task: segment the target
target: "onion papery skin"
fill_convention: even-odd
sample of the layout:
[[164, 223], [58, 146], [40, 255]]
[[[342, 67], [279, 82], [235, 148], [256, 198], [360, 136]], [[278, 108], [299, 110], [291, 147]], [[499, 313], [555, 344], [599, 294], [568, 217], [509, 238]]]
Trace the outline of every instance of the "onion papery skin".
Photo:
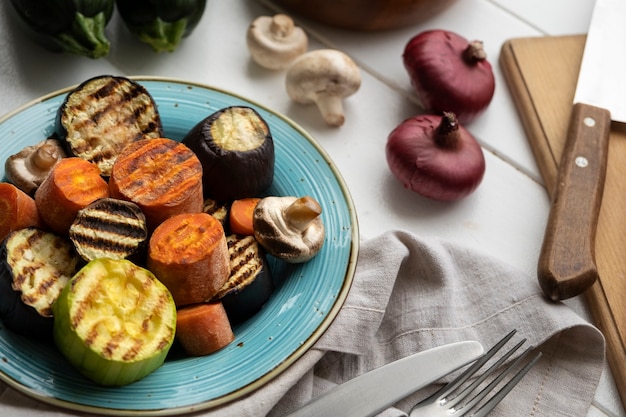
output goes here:
[[436, 115], [420, 115], [405, 120], [390, 133], [386, 146], [386, 157], [390, 170], [402, 183], [404, 187], [430, 199], [442, 201], [453, 201], [461, 199], [474, 192], [482, 181], [486, 166], [482, 150], [478, 142], [466, 129], [459, 125], [459, 138], [455, 145], [451, 147], [443, 146], [437, 143], [436, 136], [443, 117]]
[[426, 113], [441, 114], [446, 111], [455, 113], [460, 123], [468, 123], [484, 112], [492, 100], [495, 90], [495, 79], [491, 65], [487, 59], [482, 59], [469, 62], [464, 58], [464, 54], [470, 43], [467, 39], [453, 32], [442, 30], [432, 30], [420, 33], [411, 39], [404, 48], [403, 59], [404, 66], [409, 75], [413, 87]]

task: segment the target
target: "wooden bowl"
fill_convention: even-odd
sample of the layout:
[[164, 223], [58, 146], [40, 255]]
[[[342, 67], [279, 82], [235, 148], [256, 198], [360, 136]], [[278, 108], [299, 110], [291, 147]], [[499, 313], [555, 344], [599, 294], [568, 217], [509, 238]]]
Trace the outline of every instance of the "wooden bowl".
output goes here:
[[430, 18], [450, 6], [455, 0], [274, 0], [275, 3], [283, 7], [287, 12], [297, 16], [309, 18], [318, 22], [339, 28], [354, 30], [371, 31], [397, 28], [415, 24]]

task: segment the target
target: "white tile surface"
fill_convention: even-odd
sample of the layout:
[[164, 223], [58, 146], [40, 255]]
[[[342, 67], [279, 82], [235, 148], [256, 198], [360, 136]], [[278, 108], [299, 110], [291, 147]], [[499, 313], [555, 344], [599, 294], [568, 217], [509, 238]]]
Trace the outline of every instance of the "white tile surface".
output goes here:
[[[116, 16], [108, 28], [113, 47], [109, 57], [97, 61], [47, 52], [33, 45], [18, 31], [7, 13], [8, 2], [0, 2], [0, 116], [42, 95], [102, 73], [129, 75], [154, 75], [181, 78], [204, 83], [242, 95], [292, 118], [320, 142], [341, 171], [354, 199], [362, 238], [367, 239], [393, 228], [406, 229], [418, 235], [437, 237], [476, 247], [525, 271], [533, 277], [549, 205], [534, 160], [497, 63], [500, 48], [507, 39], [518, 37], [582, 33], [586, 31], [593, 0], [459, 0], [448, 10], [429, 21], [413, 27], [376, 33], [361, 33], [337, 30], [310, 22], [301, 22], [311, 33], [311, 49], [329, 46], [344, 50], [363, 66], [363, 84], [357, 95], [346, 100], [346, 124], [338, 129], [325, 127], [315, 107], [296, 105], [285, 96], [283, 73], [263, 70], [250, 61], [245, 44], [245, 30], [255, 16], [274, 13], [266, 2], [240, 1], [208, 1], [204, 17], [195, 31], [174, 53], [157, 55], [131, 37]], [[483, 183], [473, 195], [455, 204], [444, 204], [422, 198], [404, 189], [388, 170], [383, 149], [388, 133], [402, 120], [420, 111], [401, 61], [402, 50], [410, 37], [427, 28], [443, 28], [484, 41], [497, 78], [496, 96], [486, 113], [466, 127], [486, 146], [487, 171]], [[608, 370], [599, 387], [589, 416], [626, 416]], [[582, 299], [567, 302], [584, 317], [589, 317]]]

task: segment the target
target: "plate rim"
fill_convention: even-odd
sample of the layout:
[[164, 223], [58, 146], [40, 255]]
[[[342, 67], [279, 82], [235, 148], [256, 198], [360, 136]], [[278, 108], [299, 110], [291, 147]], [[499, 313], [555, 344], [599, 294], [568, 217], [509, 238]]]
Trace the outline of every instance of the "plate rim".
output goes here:
[[[281, 119], [308, 141], [324, 159], [336, 180], [348, 208], [351, 228], [350, 235], [350, 251], [345, 273], [341, 288], [331, 308], [312, 334], [296, 349], [273, 368], [255, 380], [229, 393], [203, 402], [177, 407], [140, 410], [126, 410], [87, 405], [44, 395], [31, 388], [20, 383], [0, 370], [0, 380], [16, 391], [20, 392], [35, 400], [68, 410], [93, 413], [104, 415], [163, 416], [210, 410], [228, 404], [244, 397], [266, 385], [285, 371], [313, 347], [313, 346], [328, 329], [336, 318], [344, 304], [353, 283], [360, 246], [360, 231], [354, 202], [345, 180], [327, 151], [305, 130], [291, 118], [256, 101], [222, 88], [205, 83], [172, 77], [145, 75], [121, 75], [139, 83], [143, 81], [176, 84], [207, 89], [245, 101]], [[52, 98], [65, 94], [81, 84], [78, 83], [52, 91], [22, 104], [0, 117], [0, 124], [27, 109]]]

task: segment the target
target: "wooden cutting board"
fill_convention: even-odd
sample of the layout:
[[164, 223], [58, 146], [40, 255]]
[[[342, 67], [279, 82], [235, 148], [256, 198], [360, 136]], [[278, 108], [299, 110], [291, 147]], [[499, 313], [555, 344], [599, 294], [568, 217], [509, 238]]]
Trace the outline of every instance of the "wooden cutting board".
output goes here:
[[[517, 108], [535, 157], [546, 185], [547, 192], [551, 194], [554, 188], [558, 165], [564, 144], [579, 69], [584, 47], [585, 35], [570, 36], [523, 38], [509, 40], [502, 47], [499, 63], [505, 75], [508, 86]], [[610, 137], [606, 180], [596, 236], [596, 258], [600, 279], [584, 294], [596, 324], [607, 339], [607, 357], [623, 403], [626, 408], [626, 125], [613, 123]]]

